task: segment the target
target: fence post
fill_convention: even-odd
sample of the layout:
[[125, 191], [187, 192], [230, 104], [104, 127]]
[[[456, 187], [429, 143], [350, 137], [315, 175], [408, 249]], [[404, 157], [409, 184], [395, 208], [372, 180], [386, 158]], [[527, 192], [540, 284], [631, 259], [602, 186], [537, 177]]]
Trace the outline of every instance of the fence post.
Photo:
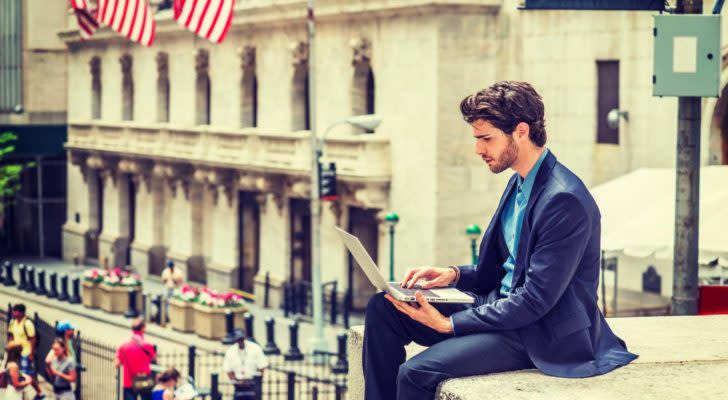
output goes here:
[[337, 283], [338, 282], [334, 281], [332, 287], [330, 302], [331, 311], [330, 320], [331, 324], [335, 326], [337, 319]]
[[295, 400], [295, 373], [293, 372], [288, 372], [287, 375], [287, 399], [290, 400]]
[[269, 271], [267, 271], [266, 274], [265, 278], [264, 295], [264, 307], [267, 308], [269, 307], [269, 298], [270, 284], [270, 280]]
[[299, 326], [298, 321], [292, 321], [289, 326], [290, 339], [290, 343], [288, 352], [284, 355], [284, 359], [288, 361], [295, 361], [302, 360], [304, 357], [299, 348], [298, 347], [298, 332]]
[[68, 283], [68, 277], [65, 273], [61, 278], [61, 289], [58, 298], [59, 301], [65, 301], [69, 300]]
[[28, 266], [26, 270], [27, 278], [27, 283], [25, 287], [25, 291], [32, 293], [34, 293], [36, 289], [35, 280], [35, 270], [32, 266]]
[[312, 400], [318, 400], [318, 388], [317, 386], [313, 386], [312, 389]]
[[24, 264], [20, 264], [18, 268], [20, 276], [19, 284], [18, 285], [17, 289], [23, 291], [24, 291], [27, 285], [27, 282], [26, 267]]
[[337, 336], [338, 345], [337, 360], [336, 364], [332, 368], [333, 373], [347, 373], [348, 371], [347, 348], [346, 350], [347, 333], [342, 333]]
[[254, 337], [254, 328], [253, 321], [254, 323], [254, 318], [252, 314], [248, 312], [246, 312], [244, 316], [245, 330], [246, 337], [247, 339], [257, 343], [257, 342]]
[[231, 344], [235, 342], [234, 327], [234, 314], [230, 309], [225, 310], [225, 315], [226, 335], [222, 338], [222, 343], [227, 345]]
[[6, 286], [14, 286], [17, 284], [16, 283], [13, 276], [14, 275], [13, 270], [13, 266], [12, 262], [8, 261], [6, 261], [4, 266], [5, 268], [5, 275], [3, 283]]
[[335, 387], [335, 400], [342, 400], [344, 399], [344, 395], [345, 387], [337, 384]]
[[38, 269], [38, 284], [35, 293], [39, 295], [45, 295], [47, 294], [46, 283], [46, 271], [42, 269]]
[[288, 283], [284, 283], [283, 288], [283, 303], [284, 317], [288, 318], [289, 314], [290, 303], [289, 292], [289, 285]]
[[195, 366], [196, 350], [196, 346], [191, 344], [188, 348], [188, 376], [194, 380], [195, 378]]
[[346, 290], [344, 302], [343, 319], [344, 325], [347, 330], [350, 326], [349, 316], [350, 312], [352, 299], [351, 288], [349, 288]]
[[76, 383], [75, 393], [76, 399], [82, 399], [82, 378], [83, 372], [81, 367], [82, 365], [82, 343], [80, 337], [80, 331], [76, 331], [76, 336], [73, 342], [76, 348], [75, 347], [76, 360], [74, 360], [76, 363], [76, 370], [77, 374]]
[[272, 317], [267, 317], [265, 321], [267, 342], [264, 349], [264, 354], [269, 355], [280, 354], [280, 350], [276, 344], [275, 341], [274, 327], [275, 321]]
[[128, 311], [123, 315], [127, 318], [136, 318], [140, 315], [137, 309], [136, 293], [136, 289], [131, 286], [128, 290]]
[[80, 288], [80, 279], [77, 277], [72, 280], [72, 295], [69, 301], [72, 304], [77, 304], [81, 303]]
[[52, 298], [57, 298], [59, 294], [58, 295], [57, 286], [57, 274], [56, 272], [52, 272], [49, 277], [50, 281], [50, 288], [47, 294], [47, 297]]
[[218, 374], [216, 373], [211, 373], [210, 380], [211, 378], [211, 393], [210, 391], [211, 400], [221, 400], [222, 396], [219, 390], [219, 381]]

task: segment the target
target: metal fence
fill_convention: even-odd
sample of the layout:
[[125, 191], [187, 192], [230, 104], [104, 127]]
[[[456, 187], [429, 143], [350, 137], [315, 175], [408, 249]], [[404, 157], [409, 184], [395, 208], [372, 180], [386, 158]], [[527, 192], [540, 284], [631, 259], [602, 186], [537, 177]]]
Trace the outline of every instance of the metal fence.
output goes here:
[[[351, 292], [347, 289], [343, 294], [337, 291], [337, 281], [331, 281], [322, 284], [322, 288], [324, 304], [324, 321], [334, 325], [342, 325], [349, 329], [350, 323], [349, 319], [351, 310]], [[306, 281], [286, 282], [283, 287], [283, 293], [284, 297], [281, 307], [284, 311], [285, 316], [294, 315], [300, 318], [308, 319], [313, 317], [313, 310], [312, 289], [311, 282]], [[265, 291], [269, 290], [266, 284]]]

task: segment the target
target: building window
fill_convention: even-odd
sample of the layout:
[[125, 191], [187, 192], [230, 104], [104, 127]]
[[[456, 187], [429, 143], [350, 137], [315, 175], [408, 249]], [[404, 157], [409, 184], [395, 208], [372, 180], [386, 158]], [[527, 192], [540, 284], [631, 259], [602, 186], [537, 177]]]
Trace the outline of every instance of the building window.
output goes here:
[[[374, 75], [371, 66], [371, 47], [370, 42], [366, 39], [360, 39], [352, 42], [354, 75], [353, 75], [351, 91], [352, 99], [352, 115], [359, 115], [374, 114], [375, 92], [375, 88]], [[373, 133], [372, 130], [365, 131], [356, 127], [361, 133]]]
[[258, 99], [256, 70], [255, 59], [255, 48], [251, 46], [245, 46], [241, 51], [241, 67], [242, 71], [241, 88], [241, 127], [257, 127], [257, 119]]
[[122, 71], [122, 120], [126, 121], [133, 120], [133, 105], [134, 91], [132, 75], [132, 59], [129, 54], [125, 54], [120, 58], [120, 62]]
[[297, 131], [310, 129], [309, 84], [308, 77], [308, 43], [298, 42], [292, 46], [294, 71], [292, 85], [292, 130]]
[[23, 29], [22, 6], [21, 0], [6, 0], [0, 2], [0, 112], [23, 112], [23, 107], [22, 91], [23, 87], [22, 72], [23, 44], [22, 35]]
[[92, 119], [101, 119], [101, 96], [102, 92], [101, 77], [100, 75], [101, 71], [101, 64], [100, 59], [97, 55], [91, 59], [90, 64], [91, 75], [92, 79], [91, 84], [92, 93], [91, 116]]
[[607, 116], [610, 111], [614, 109], [619, 110], [619, 61], [597, 61], [598, 82], [597, 95], [597, 143], [610, 144], [619, 144], [619, 127], [610, 127], [607, 121]]
[[210, 81], [208, 67], [209, 69], [209, 54], [207, 50], [199, 49], [196, 58], [196, 118], [195, 120], [197, 125], [209, 125], [211, 121], [210, 116]]
[[157, 62], [158, 77], [157, 82], [157, 122], [169, 122], [169, 82], [168, 59], [168, 54], [163, 52], [158, 53], [156, 60]]

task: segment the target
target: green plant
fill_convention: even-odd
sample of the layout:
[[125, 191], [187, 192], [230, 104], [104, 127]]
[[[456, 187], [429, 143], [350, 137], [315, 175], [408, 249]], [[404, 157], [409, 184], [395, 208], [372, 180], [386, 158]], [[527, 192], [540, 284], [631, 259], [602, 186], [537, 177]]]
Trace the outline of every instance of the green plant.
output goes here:
[[16, 150], [13, 144], [17, 139], [16, 135], [10, 132], [4, 132], [0, 134], [0, 231], [2, 231], [3, 223], [4, 209], [12, 204], [12, 198], [20, 188], [19, 178], [22, 172], [25, 168], [32, 167], [34, 163], [19, 164], [11, 163], [4, 163], [2, 158]]

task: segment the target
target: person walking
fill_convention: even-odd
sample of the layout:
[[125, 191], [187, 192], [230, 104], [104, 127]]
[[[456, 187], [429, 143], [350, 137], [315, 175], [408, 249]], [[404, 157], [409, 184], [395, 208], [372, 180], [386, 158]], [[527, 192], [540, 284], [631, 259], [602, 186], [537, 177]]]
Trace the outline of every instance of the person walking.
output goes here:
[[76, 400], [72, 385], [76, 382], [76, 362], [69, 357], [66, 341], [62, 338], [56, 338], [53, 343], [52, 350], [55, 356], [51, 362], [48, 369], [50, 382], [51, 382], [56, 400]]
[[5, 350], [6, 354], [5, 372], [7, 383], [4, 395], [4, 400], [23, 400], [23, 395], [25, 388], [33, 383], [33, 378], [26, 374], [22, 373], [20, 366], [21, 362], [23, 348], [22, 344], [16, 341], [11, 341], [7, 343]]
[[152, 391], [152, 400], [175, 400], [175, 389], [179, 380], [180, 376], [179, 372], [174, 368], [169, 368], [160, 374], [157, 378], [158, 383]]
[[161, 274], [161, 280], [164, 287], [163, 296], [165, 303], [164, 312], [165, 310], [165, 320], [168, 320], [169, 310], [169, 301], [172, 297], [175, 290], [181, 288], [184, 282], [184, 276], [179, 270], [175, 268], [174, 262], [171, 260], [167, 260], [167, 266]]
[[12, 319], [8, 326], [8, 341], [14, 341], [22, 345], [22, 351], [19, 365], [21, 372], [33, 378], [31, 385], [36, 393], [35, 400], [43, 400], [45, 396], [37, 382], [35, 368], [33, 361], [37, 345], [37, 338], [34, 323], [26, 316], [26, 305], [19, 303], [13, 306], [11, 310]]
[[[66, 345], [67, 353], [69, 358], [74, 361], [77, 361], [75, 349], [74, 337], [75, 333], [75, 326], [67, 321], [60, 321], [56, 327], [56, 336], [63, 339]], [[45, 359], [45, 362], [48, 367], [55, 357], [55, 353], [51, 347]]]
[[223, 372], [226, 373], [231, 382], [234, 386], [233, 400], [255, 400], [260, 393], [259, 381], [261, 382], [264, 369], [268, 366], [268, 361], [261, 347], [257, 344], [251, 341], [246, 341], [245, 333], [240, 329], [236, 329], [233, 334], [235, 342], [226, 352], [223, 362]]
[[145, 340], [144, 336], [145, 330], [145, 323], [143, 319], [137, 318], [132, 323], [132, 334], [130, 338], [119, 346], [116, 355], [116, 368], [123, 367], [123, 400], [152, 400], [151, 391], [154, 385], [151, 376], [151, 365], [156, 358], [156, 353], [153, 345]]

